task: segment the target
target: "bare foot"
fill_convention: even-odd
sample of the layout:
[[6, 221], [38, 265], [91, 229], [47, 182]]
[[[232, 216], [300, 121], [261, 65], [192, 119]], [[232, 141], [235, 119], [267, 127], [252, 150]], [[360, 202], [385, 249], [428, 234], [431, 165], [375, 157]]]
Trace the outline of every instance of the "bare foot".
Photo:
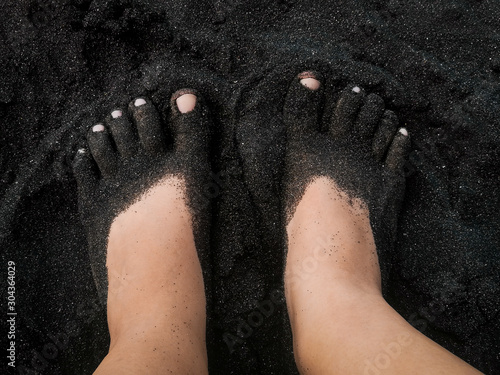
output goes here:
[[74, 169], [78, 184], [81, 216], [88, 233], [90, 256], [96, 282], [101, 298], [107, 303], [108, 323], [111, 338], [110, 351], [97, 370], [95, 374], [128, 373], [207, 373], [207, 365], [205, 338], [206, 306], [203, 275], [198, 254], [194, 233], [207, 235], [203, 217], [208, 215], [207, 207], [199, 200], [197, 192], [209, 178], [208, 147], [208, 133], [206, 111], [193, 92], [181, 91], [173, 96], [168, 123], [174, 133], [173, 149], [166, 143], [165, 130], [153, 104], [147, 98], [139, 98], [131, 102], [127, 111], [120, 109], [113, 111], [103, 124], [93, 125], [88, 134], [89, 152], [84, 149], [79, 151], [75, 159]]
[[345, 88], [336, 104], [326, 132], [319, 131], [322, 118], [322, 91], [320, 82], [303, 82], [304, 76], [300, 75], [291, 85], [284, 111], [288, 134], [286, 197], [288, 248], [285, 273], [285, 291], [293, 334], [295, 359], [302, 374], [406, 374], [477, 373], [474, 369], [417, 331], [386, 303], [382, 296], [378, 250], [390, 251], [397, 228], [397, 218], [405, 187], [403, 167], [409, 147], [408, 132], [404, 129], [397, 129], [397, 118], [392, 112], [385, 110], [383, 100], [375, 94], [366, 95], [360, 87], [352, 86]]
[[[353, 84], [342, 91], [330, 119], [323, 115], [323, 89], [318, 80], [314, 79], [314, 73], [302, 73], [293, 83], [289, 91], [284, 111], [288, 134], [285, 189], [286, 211], [286, 219], [289, 223], [307, 187], [314, 180], [320, 177], [326, 177], [335, 187], [337, 196], [342, 196], [344, 201], [352, 200], [358, 211], [368, 214], [375, 234], [375, 240], [379, 254], [384, 255], [383, 260], [390, 254], [396, 235], [397, 219], [405, 189], [405, 181], [403, 167], [409, 147], [408, 132], [404, 129], [397, 130], [398, 120], [394, 112], [385, 109], [384, 101], [376, 94], [365, 94], [364, 90]], [[319, 130], [325, 121], [328, 128], [324, 132]]]
[[[398, 213], [405, 189], [403, 167], [409, 144], [408, 132], [404, 129], [397, 129], [398, 120], [394, 113], [385, 109], [383, 100], [376, 94], [366, 95], [362, 89], [354, 85], [347, 87], [341, 94], [325, 132], [320, 131], [322, 119], [323, 94], [320, 82], [314, 78], [314, 73], [302, 73], [291, 85], [284, 111], [288, 134], [287, 157], [286, 202], [287, 228], [289, 249], [286, 267], [287, 294], [290, 311], [294, 313], [294, 287], [322, 271], [324, 281], [338, 285], [340, 281], [352, 283], [352, 287], [377, 294], [381, 292], [381, 277], [378, 257], [370, 219], [376, 224], [382, 237], [379, 241], [379, 246], [391, 246], [395, 234]], [[310, 250], [309, 258], [304, 258], [303, 247]]]

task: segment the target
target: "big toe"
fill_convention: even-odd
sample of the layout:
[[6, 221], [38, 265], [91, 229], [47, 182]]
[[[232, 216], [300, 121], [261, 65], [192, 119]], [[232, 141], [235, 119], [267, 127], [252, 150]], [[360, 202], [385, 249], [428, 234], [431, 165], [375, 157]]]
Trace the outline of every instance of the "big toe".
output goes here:
[[318, 73], [306, 72], [300, 74], [294, 79], [289, 88], [284, 107], [284, 120], [286, 124], [289, 135], [294, 136], [307, 132], [319, 130], [319, 123], [323, 99], [323, 92]]
[[174, 133], [175, 143], [175, 148], [178, 152], [196, 154], [198, 155], [205, 154], [209, 145], [209, 136], [208, 115], [206, 107], [199, 95], [195, 90], [187, 89], [182, 89], [173, 94], [171, 101], [171, 114], [170, 123]]
[[140, 142], [144, 150], [149, 153], [154, 155], [162, 152], [166, 150], [166, 142], [164, 130], [162, 127], [160, 117], [153, 103], [148, 99], [144, 97], [141, 97], [136, 99], [129, 104], [129, 110], [132, 115], [133, 121], [136, 127]]

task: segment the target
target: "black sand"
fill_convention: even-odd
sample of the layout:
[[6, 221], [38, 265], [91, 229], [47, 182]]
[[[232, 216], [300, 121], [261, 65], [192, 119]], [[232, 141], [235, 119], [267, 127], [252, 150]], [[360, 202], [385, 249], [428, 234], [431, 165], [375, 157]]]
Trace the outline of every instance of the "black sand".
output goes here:
[[[169, 94], [182, 87], [194, 87], [203, 94], [216, 117], [213, 167], [223, 181], [207, 195], [214, 196], [212, 251], [213, 295], [210, 302], [210, 367], [213, 374], [294, 374], [295, 370], [281, 288], [282, 259], [284, 246], [279, 197], [284, 150], [284, 133], [280, 112], [290, 82], [299, 71], [314, 69], [325, 73], [339, 90], [352, 82], [383, 97], [412, 135], [413, 148], [407, 168], [407, 192], [400, 220], [400, 232], [387, 277], [386, 295], [391, 304], [418, 329], [487, 374], [500, 373], [500, 177], [500, 50], [500, 4], [494, 0], [392, 1], [192, 1], [77, 0], [4, 1], [0, 6], [0, 176], [0, 245], [2, 257], [2, 278], [6, 279], [8, 259], [16, 262], [16, 374], [90, 374], [107, 350], [105, 311], [99, 306], [89, 264], [84, 231], [77, 214], [76, 185], [69, 164], [87, 127], [102, 119], [114, 106], [146, 94], [158, 105], [168, 106]], [[2, 286], [2, 311], [6, 311], [6, 287]]]

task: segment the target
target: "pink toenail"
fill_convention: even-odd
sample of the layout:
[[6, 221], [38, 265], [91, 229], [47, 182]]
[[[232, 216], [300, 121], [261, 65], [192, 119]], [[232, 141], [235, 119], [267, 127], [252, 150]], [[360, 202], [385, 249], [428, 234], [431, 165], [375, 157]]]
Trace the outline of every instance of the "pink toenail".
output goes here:
[[122, 111], [120, 110], [116, 110], [111, 113], [112, 118], [116, 119], [117, 118], [121, 117], [122, 115]]
[[314, 91], [318, 90], [321, 84], [320, 83], [317, 79], [313, 78], [304, 78], [300, 80], [300, 82], [301, 84], [311, 90]]
[[359, 93], [361, 92], [361, 88], [359, 86], [356, 86], [351, 90], [355, 93]]
[[95, 132], [101, 132], [105, 130], [105, 129], [104, 125], [100, 124], [96, 124], [98, 125], [93, 126], [92, 131]]
[[140, 98], [139, 98], [135, 100], [134, 105], [137, 107], [139, 107], [147, 103], [146, 102], [144, 99]]
[[408, 132], [406, 128], [400, 128], [399, 131], [402, 135], [407, 136], [408, 136]]
[[195, 107], [197, 99], [196, 95], [187, 93], [180, 96], [176, 99], [176, 104], [180, 113], [187, 113], [193, 110]]

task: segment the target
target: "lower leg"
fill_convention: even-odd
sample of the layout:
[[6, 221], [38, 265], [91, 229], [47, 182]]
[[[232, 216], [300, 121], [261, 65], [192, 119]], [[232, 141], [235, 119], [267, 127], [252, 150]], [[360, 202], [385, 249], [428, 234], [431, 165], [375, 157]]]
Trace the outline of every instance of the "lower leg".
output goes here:
[[161, 182], [148, 192], [143, 199], [134, 204], [116, 218], [110, 230], [107, 261], [109, 283], [108, 292], [108, 322], [111, 340], [109, 353], [98, 368], [95, 374], [138, 373], [163, 374], [167, 373], [182, 374], [207, 374], [207, 363], [205, 343], [205, 299], [202, 273], [195, 247], [191, 223], [191, 216], [184, 202], [183, 181], [177, 178], [171, 177]]
[[479, 372], [416, 330], [385, 302], [382, 296], [380, 282], [380, 271], [367, 209], [358, 201], [352, 201], [329, 178], [319, 178], [309, 185], [287, 228], [289, 244], [285, 277], [286, 295], [294, 339], [295, 356], [301, 373], [306, 374], [344, 373], [369, 375], [384, 374], [475, 374]]

